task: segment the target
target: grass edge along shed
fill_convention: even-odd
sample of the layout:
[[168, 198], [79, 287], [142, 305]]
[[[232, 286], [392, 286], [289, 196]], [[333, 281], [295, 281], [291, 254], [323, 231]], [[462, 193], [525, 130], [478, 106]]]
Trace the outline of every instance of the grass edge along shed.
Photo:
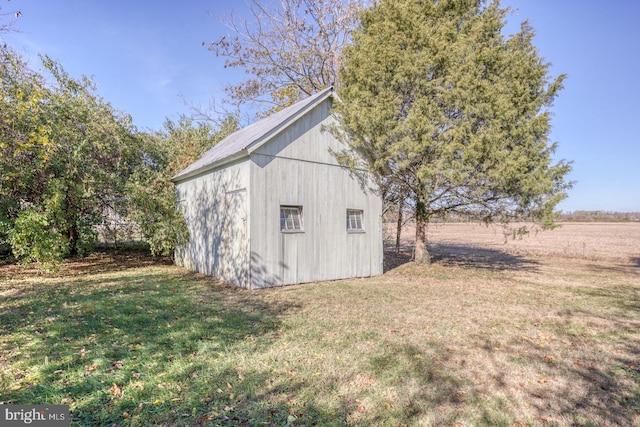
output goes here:
[[179, 206], [185, 215], [190, 235], [188, 243], [175, 251], [177, 264], [244, 288], [254, 289], [275, 286], [378, 275], [383, 273], [382, 202], [379, 191], [370, 176], [363, 170], [353, 171], [339, 164], [333, 153], [345, 150], [346, 146], [327, 129], [336, 123], [331, 113], [331, 105], [335, 96], [331, 87], [231, 134], [205, 153], [201, 158], [173, 177]]

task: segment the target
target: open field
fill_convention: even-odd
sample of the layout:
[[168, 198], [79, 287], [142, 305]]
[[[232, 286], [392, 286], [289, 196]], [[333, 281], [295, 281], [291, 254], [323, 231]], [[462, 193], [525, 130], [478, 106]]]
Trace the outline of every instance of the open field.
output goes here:
[[435, 225], [431, 230], [431, 237], [436, 241], [447, 244], [484, 247], [513, 254], [522, 255], [551, 256], [555, 257], [626, 262], [640, 259], [640, 223], [562, 223], [558, 229], [536, 233], [513, 239], [513, 235], [505, 234], [505, 230], [497, 226], [488, 226], [472, 224], [443, 224]]
[[54, 277], [8, 265], [0, 266], [0, 402], [70, 404], [74, 425], [99, 426], [193, 425], [198, 426], [308, 426], [312, 425], [395, 426], [497, 426], [640, 426], [640, 224], [625, 228], [561, 228], [563, 236], [544, 234], [505, 244], [499, 231], [467, 225], [432, 229], [435, 264], [428, 266], [401, 263], [406, 257], [396, 257], [385, 276], [249, 292], [231, 288], [209, 278], [143, 256], [96, 254], [85, 260], [67, 263]]
[[[583, 259], [604, 261], [640, 263], [640, 222], [618, 223], [584, 223], [568, 222], [553, 230], [536, 232], [514, 238], [511, 230], [495, 225], [484, 225], [472, 223], [435, 223], [430, 225], [428, 236], [437, 257], [448, 253], [462, 255], [475, 252], [479, 256], [484, 249], [513, 255], [536, 256], [548, 256], [558, 258]], [[405, 252], [413, 242], [415, 235], [415, 229], [411, 223], [403, 227], [402, 242]], [[395, 224], [386, 224], [385, 234], [389, 240], [395, 242]]]

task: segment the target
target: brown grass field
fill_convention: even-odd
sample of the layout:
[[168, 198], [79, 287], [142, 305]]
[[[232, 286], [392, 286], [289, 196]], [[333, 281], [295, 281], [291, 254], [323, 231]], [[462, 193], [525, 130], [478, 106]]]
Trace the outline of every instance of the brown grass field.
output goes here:
[[234, 289], [202, 275], [144, 257], [98, 254], [86, 259], [66, 263], [58, 274], [49, 276], [11, 265], [0, 266], [0, 403], [69, 403], [73, 426], [261, 426], [640, 426], [640, 224], [568, 224], [558, 229], [506, 242], [501, 229], [468, 224], [433, 225], [430, 230], [434, 263], [430, 265], [409, 264], [411, 236], [407, 234], [401, 255], [389, 254], [384, 276], [295, 286], [252, 292]]
[[[547, 256], [557, 258], [594, 260], [594, 261], [631, 262], [640, 258], [640, 223], [635, 222], [623, 223], [582, 223], [568, 222], [553, 230], [535, 232], [516, 238], [509, 229], [496, 225], [486, 225], [471, 223], [435, 223], [430, 225], [428, 236], [436, 255], [442, 252], [454, 252], [458, 246], [464, 253], [475, 248], [516, 255]], [[415, 228], [410, 224], [403, 228], [402, 244], [409, 247], [414, 241]], [[385, 235], [391, 242], [395, 237], [395, 225], [387, 224], [385, 228]]]
[[626, 262], [637, 260], [640, 255], [640, 223], [564, 223], [554, 230], [535, 233], [518, 238], [514, 238], [501, 227], [470, 224], [440, 224], [432, 227], [432, 238], [436, 241], [447, 244], [474, 245], [516, 255], [527, 255], [620, 262]]

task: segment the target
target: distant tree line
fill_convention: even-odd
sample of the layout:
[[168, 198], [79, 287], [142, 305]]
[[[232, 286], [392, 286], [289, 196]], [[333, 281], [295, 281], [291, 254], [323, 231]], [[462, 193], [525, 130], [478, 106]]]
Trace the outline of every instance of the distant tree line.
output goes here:
[[[577, 211], [559, 212], [556, 220], [559, 222], [640, 222], [640, 212], [624, 212], [593, 210], [595, 211], [577, 210]], [[392, 206], [385, 212], [383, 218], [384, 222], [389, 223], [396, 223], [400, 220], [400, 226], [405, 225], [406, 223], [416, 221], [412, 210], [405, 209], [398, 216], [398, 209]], [[481, 218], [474, 218], [467, 215], [461, 215], [454, 213], [448, 213], [433, 219], [439, 222], [451, 223], [470, 222], [481, 222]]]
[[605, 211], [595, 210], [597, 211], [587, 211], [577, 210], [579, 211], [562, 212], [559, 216], [559, 221], [564, 222], [640, 222], [640, 212], [627, 212]]

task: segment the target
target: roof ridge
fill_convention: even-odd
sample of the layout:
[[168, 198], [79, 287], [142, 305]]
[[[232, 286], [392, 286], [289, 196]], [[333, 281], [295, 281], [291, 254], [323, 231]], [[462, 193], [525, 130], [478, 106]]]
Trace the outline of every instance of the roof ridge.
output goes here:
[[237, 157], [246, 154], [248, 148], [267, 141], [285, 125], [310, 107], [314, 106], [333, 93], [333, 85], [325, 89], [275, 113], [259, 120], [236, 131], [226, 137], [204, 153], [200, 158], [179, 173], [172, 177], [173, 181], [186, 178]]

